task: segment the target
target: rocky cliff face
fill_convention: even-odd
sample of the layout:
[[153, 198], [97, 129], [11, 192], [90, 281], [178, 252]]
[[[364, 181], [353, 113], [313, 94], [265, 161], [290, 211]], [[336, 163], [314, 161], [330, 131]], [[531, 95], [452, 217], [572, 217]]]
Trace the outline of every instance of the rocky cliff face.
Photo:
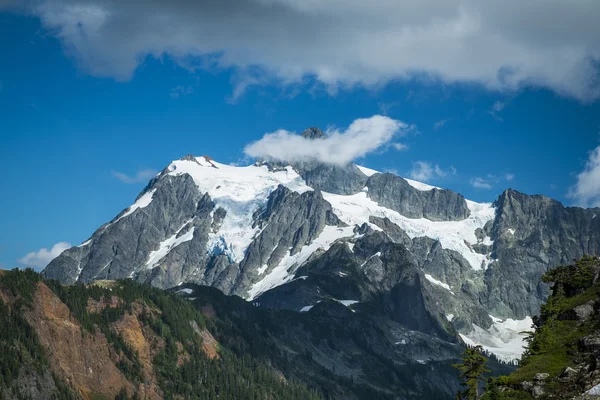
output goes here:
[[540, 281], [540, 277], [551, 267], [568, 264], [584, 255], [600, 255], [600, 220], [595, 217], [600, 213], [600, 209], [584, 209], [576, 207], [565, 207], [559, 202], [543, 196], [530, 196], [511, 190], [506, 190], [494, 204], [498, 211], [490, 233], [493, 242], [492, 256], [495, 260], [486, 273], [487, 297], [485, 301], [493, 314], [504, 316], [513, 315], [519, 318], [537, 313], [543, 301], [547, 298], [548, 287]]
[[432, 221], [456, 221], [466, 219], [470, 213], [464, 197], [457, 193], [447, 190], [443, 190], [435, 188], [427, 191], [423, 191], [413, 187], [404, 179], [389, 173], [375, 174], [369, 178], [366, 184], [368, 188], [368, 196], [382, 206], [391, 209], [408, 218], [425, 218]]
[[[264, 306], [300, 311], [331, 298], [347, 302], [369, 302], [385, 319], [453, 343], [458, 333], [468, 343], [487, 343], [487, 349], [508, 360], [518, 356], [522, 350], [520, 330], [528, 325], [547, 295], [547, 289], [538, 279], [548, 268], [587, 254], [600, 254], [600, 209], [571, 208], [541, 196], [529, 196], [508, 189], [492, 204], [471, 202], [459, 194], [353, 165], [337, 166], [311, 161], [292, 163], [265, 161], [246, 167], [231, 167], [205, 157], [187, 156], [172, 163], [149, 183], [133, 205], [97, 230], [88, 241], [61, 254], [43, 272], [43, 276], [69, 283], [128, 277], [166, 289], [187, 282], [213, 286]], [[313, 127], [302, 134], [318, 142], [324, 133]]]

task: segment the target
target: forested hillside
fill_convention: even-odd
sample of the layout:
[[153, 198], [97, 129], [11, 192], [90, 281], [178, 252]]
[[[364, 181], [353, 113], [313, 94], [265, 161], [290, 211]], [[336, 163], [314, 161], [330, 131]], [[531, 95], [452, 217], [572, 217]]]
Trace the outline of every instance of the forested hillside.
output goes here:
[[31, 270], [21, 271], [2, 271], [0, 281], [0, 399], [11, 399], [159, 399], [322, 399], [319, 390], [310, 388], [287, 376], [278, 369], [239, 349], [233, 350], [216, 342], [206, 328], [206, 317], [188, 301], [174, 294], [128, 281], [100, 282], [90, 286], [63, 286], [54, 281], [41, 281], [39, 275]]

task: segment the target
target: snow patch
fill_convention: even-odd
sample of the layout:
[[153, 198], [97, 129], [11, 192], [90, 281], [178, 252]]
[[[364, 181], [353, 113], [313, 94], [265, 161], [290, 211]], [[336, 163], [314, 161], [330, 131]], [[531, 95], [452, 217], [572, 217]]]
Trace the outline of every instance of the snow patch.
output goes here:
[[335, 241], [341, 238], [353, 236], [354, 226], [345, 227], [325, 226], [318, 238], [308, 245], [303, 246], [300, 251], [293, 255], [288, 252], [277, 266], [261, 280], [253, 284], [248, 293], [247, 300], [251, 300], [270, 289], [283, 284], [293, 279], [295, 270], [300, 266], [316, 251], [320, 248], [328, 250]]
[[182, 289], [176, 292], [179, 293], [184, 293], [188, 294], [188, 295], [193, 293], [193, 290], [188, 288], [183, 288], [185, 289]]
[[441, 189], [441, 188], [420, 182], [405, 178], [403, 178], [409, 185], [421, 191], [430, 191], [434, 189]]
[[594, 396], [600, 396], [600, 383], [584, 393], [587, 395]]
[[163, 241], [159, 245], [159, 249], [154, 251], [150, 252], [148, 260], [146, 263], [147, 268], [151, 269], [174, 248], [183, 243], [192, 240], [195, 228], [194, 226], [184, 234], [178, 237], [179, 232], [191, 221], [188, 221], [173, 235]]
[[507, 234], [508, 233], [512, 235], [516, 234], [515, 233], [515, 230], [511, 228], [507, 230]]
[[425, 274], [425, 278], [430, 282], [435, 285], [439, 286], [447, 290], [454, 295], [456, 294], [453, 291], [452, 293], [451, 287], [447, 284], [440, 281], [434, 278], [430, 275], [429, 274]]
[[83, 247], [89, 245], [92, 241], [92, 239], [90, 239], [77, 246], [78, 247]]
[[366, 223], [375, 229], [375, 225], [369, 223], [369, 216], [386, 217], [405, 231], [410, 238], [426, 236], [439, 241], [445, 249], [454, 250], [461, 254], [475, 270], [485, 269], [492, 261], [489, 256], [476, 253], [465, 241], [469, 243], [478, 243], [474, 232], [478, 228], [483, 228], [487, 222], [494, 219], [495, 209], [491, 203], [478, 203], [467, 200], [467, 205], [471, 212], [469, 217], [460, 221], [432, 221], [424, 218], [418, 219], [412, 219], [401, 215], [397, 212], [381, 206], [367, 197], [366, 193], [362, 192], [352, 195], [340, 195], [322, 192], [324, 199], [331, 204], [334, 212], [341, 220], [352, 226]]
[[471, 346], [480, 345], [486, 350], [494, 354], [500, 359], [507, 362], [518, 360], [521, 356], [524, 350], [523, 346], [527, 344], [523, 341], [526, 335], [519, 332], [532, 330], [533, 319], [528, 316], [522, 320], [515, 320], [510, 318], [505, 320], [490, 316], [494, 322], [491, 327], [486, 330], [472, 323], [473, 329], [469, 334], [459, 334], [466, 344]]
[[357, 166], [362, 173], [368, 177], [370, 177], [380, 172], [366, 167], [357, 165]]
[[153, 196], [157, 189], [153, 189], [145, 193], [131, 206], [129, 207], [127, 211], [116, 220], [115, 223], [131, 214], [137, 210], [146, 207], [151, 203]]
[[355, 304], [360, 302], [356, 300], [343, 300], [333, 299], [336, 301], [348, 307], [349, 306]]
[[299, 312], [307, 312], [311, 309], [317, 304], [321, 302], [322, 301], [316, 301], [318, 302], [314, 305], [305, 306], [300, 309]]
[[445, 316], [448, 321], [451, 322], [454, 318], [455, 317], [454, 314], [446, 314]]

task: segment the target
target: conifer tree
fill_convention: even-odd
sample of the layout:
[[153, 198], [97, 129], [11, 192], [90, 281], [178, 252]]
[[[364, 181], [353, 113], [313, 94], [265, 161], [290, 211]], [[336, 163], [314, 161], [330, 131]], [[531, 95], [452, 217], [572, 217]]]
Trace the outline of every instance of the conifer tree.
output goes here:
[[453, 364], [453, 367], [457, 369], [461, 372], [460, 376], [461, 384], [466, 389], [457, 393], [457, 400], [476, 400], [479, 396], [479, 383], [484, 380], [484, 374], [490, 371], [486, 368], [487, 358], [482, 355], [483, 348], [479, 345], [471, 348], [467, 348], [463, 353], [462, 358], [462, 363], [458, 364]]

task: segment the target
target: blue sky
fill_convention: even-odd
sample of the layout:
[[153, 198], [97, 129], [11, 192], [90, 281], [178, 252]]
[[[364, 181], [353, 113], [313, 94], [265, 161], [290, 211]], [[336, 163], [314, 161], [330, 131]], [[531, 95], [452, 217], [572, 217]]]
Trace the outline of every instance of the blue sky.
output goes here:
[[[310, 126], [347, 128], [354, 120], [381, 114], [416, 127], [355, 162], [372, 168], [420, 178], [432, 184], [455, 190], [476, 201], [493, 201], [507, 187], [531, 194], [543, 194], [569, 204], [597, 205], [600, 183], [594, 187], [596, 161], [592, 152], [600, 146], [600, 105], [595, 96], [578, 87], [554, 84], [502, 87], [456, 78], [390, 77], [381, 71], [375, 83], [366, 78], [340, 78], [343, 84], [334, 84], [322, 70], [308, 71], [299, 80], [277, 72], [270, 73], [278, 64], [256, 69], [236, 66], [241, 61], [221, 62], [200, 68], [184, 63], [181, 52], [162, 52], [160, 57], [138, 55], [135, 67], [105, 67], [114, 61], [106, 47], [99, 47], [92, 65], [88, 53], [68, 38], [66, 29], [57, 33], [57, 22], [42, 14], [0, 10], [0, 155], [4, 168], [0, 206], [0, 268], [22, 266], [18, 261], [27, 254], [63, 242], [78, 244], [87, 239], [96, 228], [130, 205], [151, 175], [186, 154], [207, 155], [223, 163], [250, 163], [243, 147], [280, 128], [298, 132]], [[399, 150], [390, 144], [401, 143], [405, 148]]]

